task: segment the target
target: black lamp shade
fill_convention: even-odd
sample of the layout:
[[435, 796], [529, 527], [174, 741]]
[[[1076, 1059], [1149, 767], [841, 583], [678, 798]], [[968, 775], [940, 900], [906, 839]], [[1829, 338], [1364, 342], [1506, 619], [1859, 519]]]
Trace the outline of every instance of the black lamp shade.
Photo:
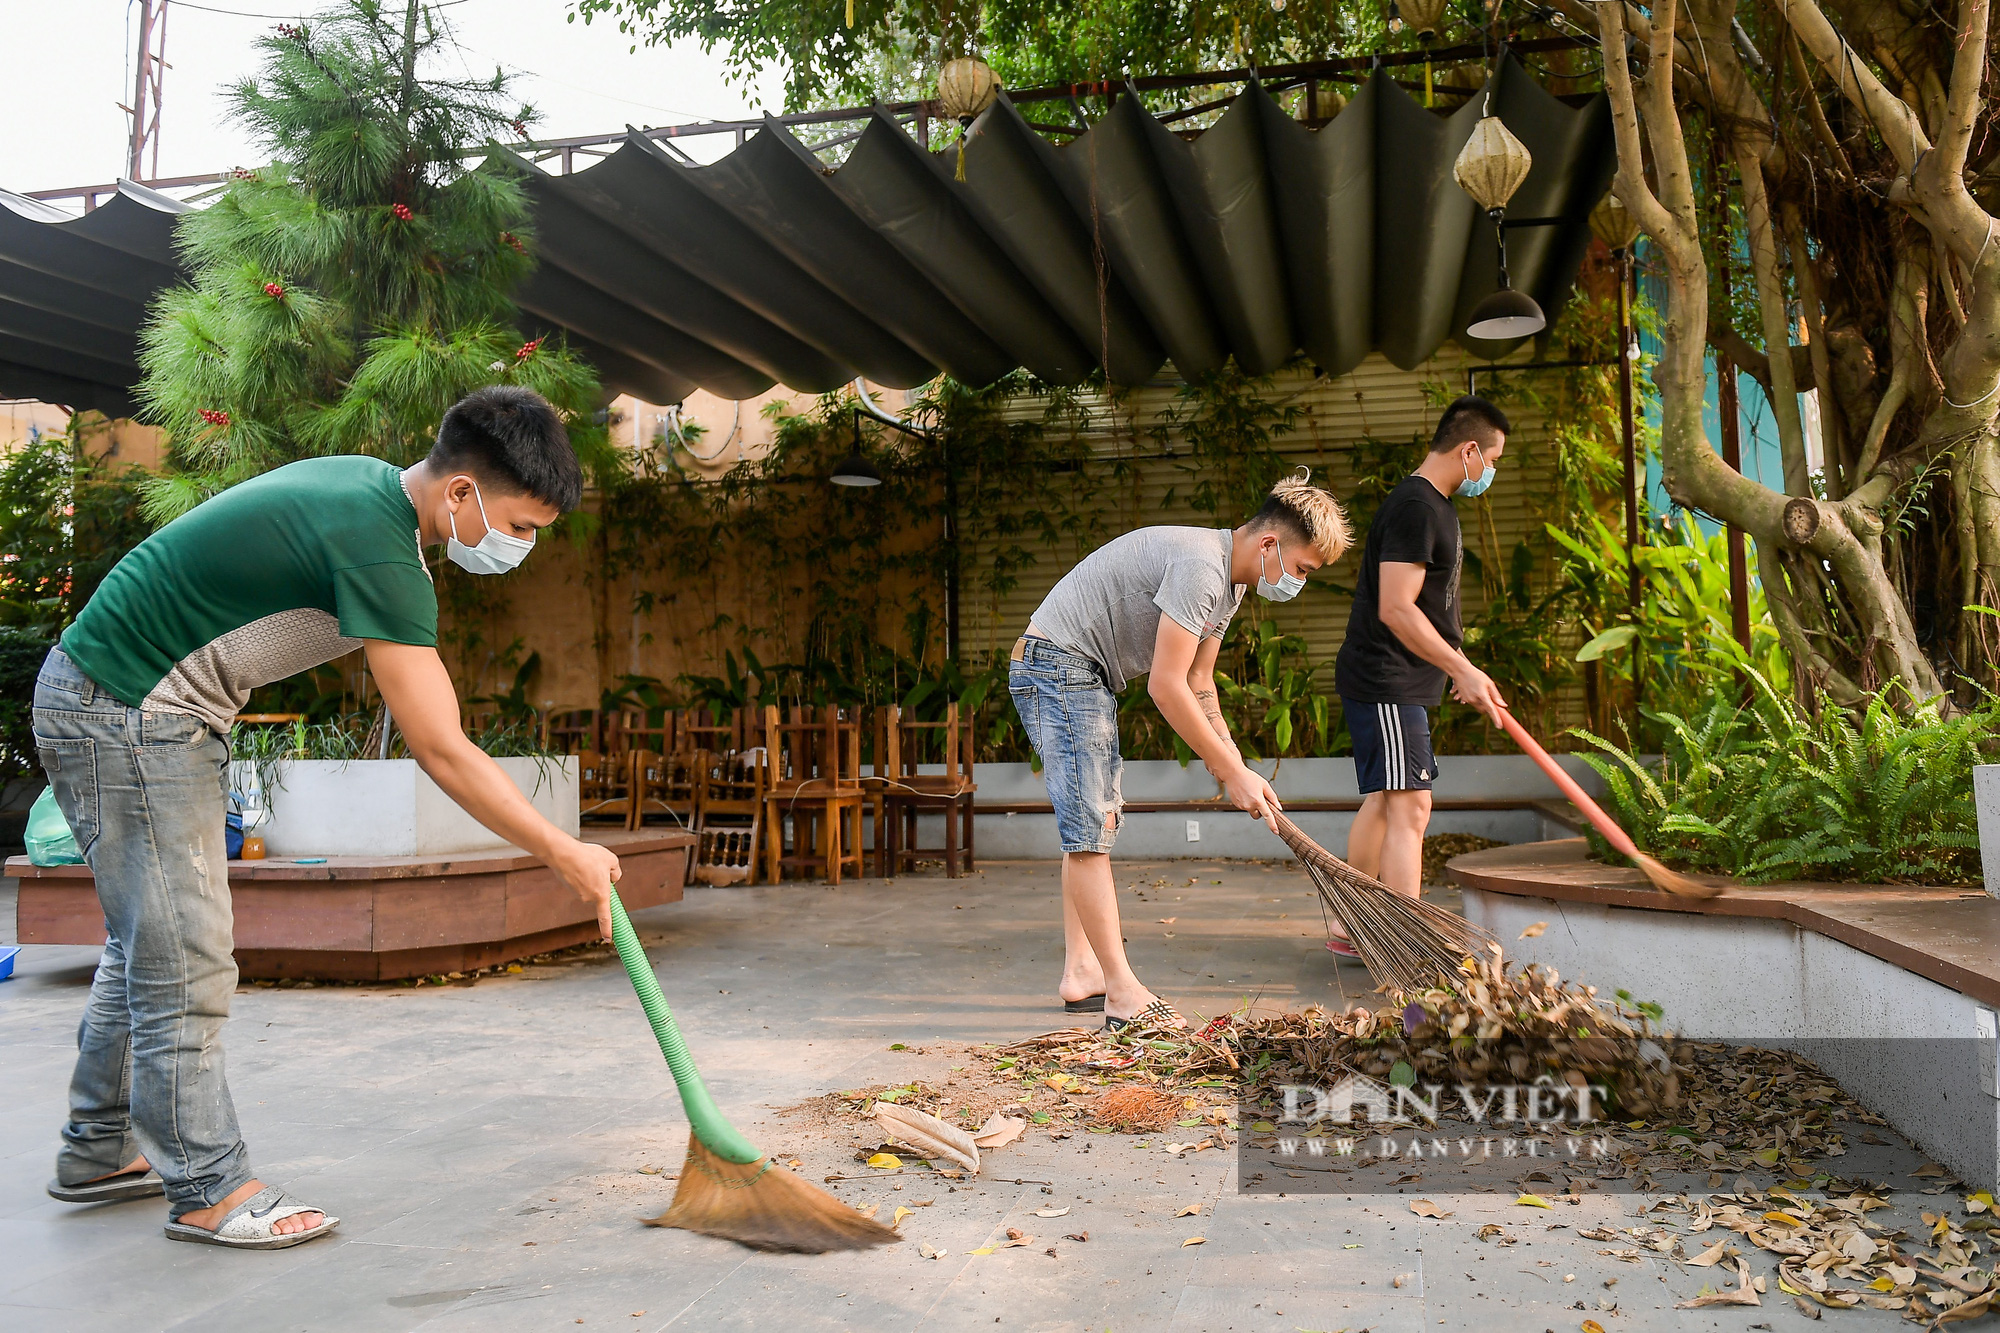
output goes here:
[[854, 487], [873, 487], [881, 484], [882, 478], [877, 468], [857, 451], [837, 465], [828, 479], [835, 485]]
[[1500, 341], [1515, 339], [1538, 333], [1546, 327], [1546, 317], [1536, 301], [1525, 293], [1503, 286], [1481, 301], [1472, 312], [1466, 330], [1467, 335], [1476, 339]]

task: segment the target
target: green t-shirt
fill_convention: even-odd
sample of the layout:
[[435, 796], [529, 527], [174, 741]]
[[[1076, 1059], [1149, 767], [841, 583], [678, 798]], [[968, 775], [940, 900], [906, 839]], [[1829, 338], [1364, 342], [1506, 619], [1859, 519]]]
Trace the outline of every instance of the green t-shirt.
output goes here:
[[118, 563], [62, 637], [61, 648], [86, 675], [126, 705], [150, 711], [192, 714], [225, 733], [253, 688], [351, 653], [363, 638], [435, 646], [438, 616], [434, 588], [421, 556], [417, 516], [394, 465], [363, 455], [299, 461], [228, 489], [153, 534]]

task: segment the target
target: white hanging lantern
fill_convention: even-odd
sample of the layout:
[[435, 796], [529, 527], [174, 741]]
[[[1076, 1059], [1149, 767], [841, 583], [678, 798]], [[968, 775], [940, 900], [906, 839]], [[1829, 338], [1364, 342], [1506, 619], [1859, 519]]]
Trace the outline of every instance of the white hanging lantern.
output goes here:
[[965, 182], [965, 139], [974, 120], [994, 104], [1001, 86], [991, 67], [977, 57], [962, 57], [947, 62], [941, 70], [938, 82], [938, 98], [943, 114], [958, 121], [961, 128], [958, 147], [955, 179]]
[[1503, 209], [1532, 169], [1532, 157], [1525, 144], [1508, 129], [1498, 116], [1489, 114], [1481, 119], [1454, 164], [1454, 178], [1489, 213]]

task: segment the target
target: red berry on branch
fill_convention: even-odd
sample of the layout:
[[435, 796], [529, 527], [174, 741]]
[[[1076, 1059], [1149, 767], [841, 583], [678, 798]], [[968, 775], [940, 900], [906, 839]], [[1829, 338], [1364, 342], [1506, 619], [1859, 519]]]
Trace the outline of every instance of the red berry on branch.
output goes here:
[[412, 210], [406, 205], [401, 203], [395, 203], [392, 208], [392, 212], [398, 220], [406, 222], [411, 221], [414, 215]]
[[525, 248], [522, 242], [512, 233], [503, 231], [500, 235], [500, 242], [519, 253], [525, 254]]
[[272, 282], [264, 284], [263, 289], [267, 296], [277, 300], [283, 300], [287, 294], [285, 288], [279, 283]]
[[232, 424], [230, 414], [226, 411], [206, 409], [199, 409], [198, 414], [205, 423], [218, 427], [227, 428]]
[[514, 353], [517, 361], [525, 359], [536, 352], [545, 339], [537, 338], [526, 343]]

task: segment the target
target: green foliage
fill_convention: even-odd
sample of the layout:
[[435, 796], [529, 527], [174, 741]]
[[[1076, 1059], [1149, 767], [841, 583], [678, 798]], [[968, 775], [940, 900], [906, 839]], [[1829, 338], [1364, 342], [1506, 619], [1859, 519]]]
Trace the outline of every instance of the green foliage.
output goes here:
[[534, 387], [564, 412], [581, 457], [601, 474], [616, 466], [603, 431], [589, 420], [597, 399], [596, 374], [558, 340], [523, 339], [506, 294], [532, 265], [527, 206], [519, 184], [502, 173], [464, 169], [467, 153], [503, 133], [523, 137], [533, 109], [507, 103], [507, 78], [442, 77], [435, 66], [461, 57], [426, 8], [391, 8], [380, 0], [346, 0], [319, 19], [259, 39], [262, 70], [230, 91], [231, 114], [275, 158], [270, 166], [238, 175], [212, 205], [183, 216], [176, 237], [194, 277], [160, 296], [140, 337], [141, 396], [148, 418], [168, 429], [173, 469], [146, 483], [147, 515], [163, 523], [229, 485], [304, 456], [363, 452], [406, 464], [426, 453], [444, 409], [469, 390], [498, 381]]
[[73, 417], [69, 431], [55, 435], [32, 430], [28, 439], [0, 463], [0, 625], [37, 629], [53, 637], [70, 623], [108, 572], [149, 530], [139, 511], [139, 468], [119, 468], [85, 448], [88, 427]]
[[32, 728], [32, 704], [37, 674], [54, 640], [36, 627], [0, 626], [0, 782], [39, 769]]
[[637, 46], [696, 40], [706, 52], [722, 46], [731, 79], [746, 80], [762, 69], [783, 68], [788, 109], [935, 95], [931, 88], [941, 61], [971, 51], [984, 56], [1010, 88], [1125, 74], [1162, 74], [1319, 58], [1330, 51], [1387, 49], [1414, 45], [1414, 33], [1388, 38], [1383, 11], [1372, 4], [1335, 5], [1299, 0], [1281, 13], [1265, 0], [1097, 0], [1092, 3], [997, 0], [974, 6], [950, 0], [853, 0], [854, 25], [847, 25], [843, 5], [815, 0], [771, 0], [745, 5], [719, 0], [577, 0], [573, 10], [586, 21], [612, 17]]
[[[1971, 769], [2000, 748], [2000, 699], [1989, 695], [1969, 710], [1941, 717], [1939, 699], [1914, 706], [1896, 685], [1873, 695], [1853, 714], [1822, 698], [1816, 714], [1803, 709], [1759, 672], [1744, 669], [1755, 693], [1746, 705], [1735, 690], [1711, 694], [1704, 706], [1686, 713], [1648, 712], [1666, 739], [1658, 765], [1643, 764], [1633, 753], [1593, 734], [1576, 733], [1602, 753], [1584, 756], [1606, 780], [1612, 814], [1644, 849], [1676, 867], [1732, 875], [1752, 883], [1788, 879], [1949, 884], [1974, 882], [1981, 874]], [[1592, 836], [1598, 855], [1610, 854], [1600, 838]]]

